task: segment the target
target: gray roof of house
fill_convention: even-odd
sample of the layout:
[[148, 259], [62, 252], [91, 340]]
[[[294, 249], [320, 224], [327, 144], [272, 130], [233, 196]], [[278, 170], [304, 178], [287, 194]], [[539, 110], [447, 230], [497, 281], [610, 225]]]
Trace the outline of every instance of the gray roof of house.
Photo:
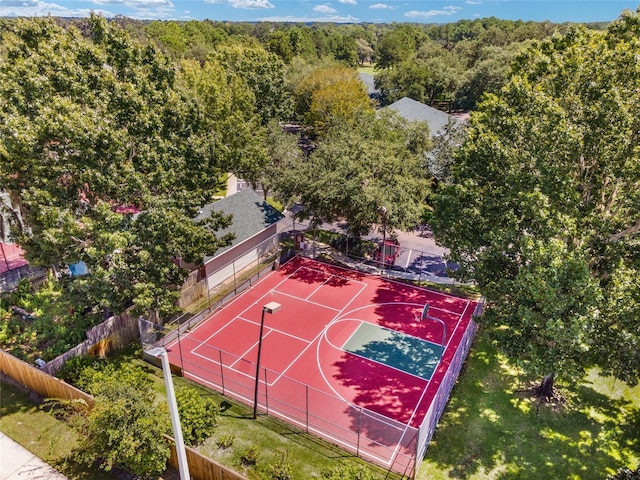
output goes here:
[[367, 89], [367, 95], [372, 96], [378, 95], [379, 91], [375, 86], [374, 76], [373, 74], [361, 72], [359, 75], [361, 80], [365, 85]]
[[405, 97], [386, 107], [396, 111], [405, 119], [411, 121], [423, 121], [428, 124], [431, 136], [436, 136], [443, 131], [445, 127], [450, 121], [456, 123], [461, 123], [461, 120], [442, 111], [407, 97]]
[[228, 228], [217, 231], [215, 235], [220, 236], [230, 232], [235, 234], [235, 238], [230, 246], [222, 248], [216, 251], [215, 256], [252, 237], [282, 219], [284, 215], [270, 205], [259, 195], [251, 189], [246, 189], [202, 207], [199, 214], [195, 217], [194, 222], [208, 217], [212, 211], [233, 215], [232, 224]]

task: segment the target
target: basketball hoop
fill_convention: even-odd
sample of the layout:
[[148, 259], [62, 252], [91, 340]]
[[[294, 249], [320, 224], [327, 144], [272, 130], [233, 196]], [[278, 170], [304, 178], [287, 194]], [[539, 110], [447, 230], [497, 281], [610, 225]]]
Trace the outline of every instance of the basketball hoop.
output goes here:
[[420, 319], [420, 322], [424, 322], [426, 320], [432, 320], [437, 322], [441, 324], [443, 330], [442, 345], [443, 349], [445, 348], [446, 336], [446, 325], [443, 320], [428, 315], [429, 309], [429, 304], [425, 302]]
[[424, 306], [420, 320], [421, 322], [425, 320], [427, 318], [429, 309], [429, 305], [427, 302]]

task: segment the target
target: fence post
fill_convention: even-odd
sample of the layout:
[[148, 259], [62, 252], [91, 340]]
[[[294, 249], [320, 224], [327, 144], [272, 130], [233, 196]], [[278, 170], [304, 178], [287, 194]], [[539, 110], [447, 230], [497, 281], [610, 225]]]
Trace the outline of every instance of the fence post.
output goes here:
[[269, 400], [268, 391], [267, 372], [267, 368], [264, 368], [264, 372], [265, 392], [265, 402], [266, 414], [269, 415], [269, 405], [268, 398]]
[[180, 324], [178, 320], [177, 331], [177, 335], [179, 352], [181, 369], [182, 373], [182, 376], [184, 376], [184, 363], [181, 346], [180, 335]]
[[224, 375], [223, 365], [222, 360], [222, 350], [218, 349], [219, 353], [220, 368], [221, 376], [221, 380], [222, 394], [225, 395]]
[[306, 405], [306, 431], [308, 434], [309, 430], [309, 389], [308, 385], [305, 385]]
[[235, 261], [232, 261], [233, 274], [234, 286], [234, 294], [238, 295], [237, 294], [237, 278], [235, 266]]
[[359, 449], [361, 432], [362, 416], [362, 407], [359, 407], [358, 425], [357, 434], [356, 456], [359, 457]]

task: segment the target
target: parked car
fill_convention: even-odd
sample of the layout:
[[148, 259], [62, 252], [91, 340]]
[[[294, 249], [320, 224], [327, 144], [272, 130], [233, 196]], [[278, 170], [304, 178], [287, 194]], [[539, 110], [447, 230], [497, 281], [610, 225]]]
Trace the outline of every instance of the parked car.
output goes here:
[[[400, 251], [400, 242], [396, 239], [387, 239], [384, 243], [384, 247], [382, 246], [382, 242], [378, 245], [378, 249], [376, 253], [376, 263], [383, 264], [381, 265], [390, 267], [394, 265]], [[384, 257], [384, 263], [382, 259], [383, 259]], [[383, 257], [382, 252], [384, 255]]]

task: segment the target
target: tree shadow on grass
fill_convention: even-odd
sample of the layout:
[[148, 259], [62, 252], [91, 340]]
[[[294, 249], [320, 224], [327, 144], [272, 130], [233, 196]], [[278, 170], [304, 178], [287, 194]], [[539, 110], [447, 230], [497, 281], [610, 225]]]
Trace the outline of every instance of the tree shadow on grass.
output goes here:
[[542, 407], [536, 416], [535, 400], [517, 392], [517, 376], [500, 358], [493, 347], [485, 339], [479, 339], [472, 350], [466, 368], [457, 384], [425, 457], [426, 463], [417, 478], [422, 480], [431, 463], [440, 471], [447, 471], [451, 478], [469, 478], [477, 474], [504, 479], [529, 478], [561, 478], [602, 479], [624, 463], [633, 466], [633, 458], [640, 456], [637, 432], [640, 431], [640, 413], [637, 406], [624, 399], [614, 399], [597, 392], [584, 382], [566, 389], [572, 400], [557, 408]]

